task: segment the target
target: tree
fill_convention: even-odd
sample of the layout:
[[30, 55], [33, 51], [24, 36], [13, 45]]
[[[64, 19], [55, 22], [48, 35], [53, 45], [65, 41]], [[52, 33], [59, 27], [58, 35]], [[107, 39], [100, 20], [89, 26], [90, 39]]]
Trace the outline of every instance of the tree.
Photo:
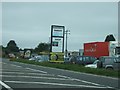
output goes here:
[[10, 40], [7, 45], [6, 50], [7, 54], [8, 53], [18, 52], [19, 51], [19, 47], [18, 49], [17, 45], [14, 40]]
[[4, 47], [2, 46], [4, 45], [0, 45], [0, 51], [1, 49], [3, 53], [4, 52], [6, 48]]
[[2, 47], [4, 46], [0, 45], [0, 57], [2, 57]]
[[34, 53], [35, 52], [39, 53], [37, 52], [44, 52], [42, 51], [49, 52], [50, 44], [48, 43], [41, 43], [34, 49]]
[[6, 57], [5, 56], [6, 47], [5, 47], [2, 45], [0, 45], [0, 55], [1, 53], [2, 57]]
[[109, 35], [107, 35], [105, 41], [106, 42], [112, 41], [116, 41], [113, 35], [111, 34]]

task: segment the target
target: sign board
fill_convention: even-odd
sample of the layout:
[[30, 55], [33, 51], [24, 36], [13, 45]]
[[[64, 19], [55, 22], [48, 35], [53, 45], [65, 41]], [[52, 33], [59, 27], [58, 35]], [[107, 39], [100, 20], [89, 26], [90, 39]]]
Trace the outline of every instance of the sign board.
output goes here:
[[53, 27], [52, 37], [53, 36], [58, 36], [56, 37], [60, 36], [63, 37], [64, 30], [63, 27]]
[[51, 28], [51, 47], [50, 52], [64, 52], [64, 35], [65, 27], [64, 26], [52, 25]]
[[62, 48], [63, 42], [63, 38], [53, 37], [52, 46], [52, 52], [62, 52], [62, 50], [63, 46]]

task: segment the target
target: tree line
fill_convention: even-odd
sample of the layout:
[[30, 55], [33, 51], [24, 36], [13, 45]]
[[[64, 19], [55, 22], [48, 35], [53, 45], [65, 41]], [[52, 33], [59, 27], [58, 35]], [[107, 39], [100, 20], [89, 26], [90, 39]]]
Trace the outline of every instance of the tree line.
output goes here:
[[[20, 51], [22, 51], [22, 49], [18, 47], [15, 41], [14, 40], [10, 40], [7, 44], [7, 46], [6, 47], [2, 46], [0, 46], [1, 49], [2, 47], [2, 51], [4, 55], [8, 55], [10, 53], [16, 54]], [[31, 49], [33, 53], [45, 52], [49, 52], [50, 48], [50, 44], [48, 43], [42, 43], [42, 42], [38, 44], [38, 46], [33, 49]]]
[[[10, 40], [7, 44], [7, 46], [5, 47], [1, 45], [0, 48], [1, 50], [2, 48], [2, 52], [4, 55], [8, 55], [10, 53], [16, 54], [20, 51], [22, 51], [22, 49], [18, 47], [15, 41], [14, 40]], [[33, 53], [35, 53], [39, 54], [41, 52], [49, 52], [50, 50], [50, 43], [42, 43], [42, 42], [38, 44], [38, 46], [33, 49], [31, 49]], [[109, 35], [107, 35], [105, 39], [105, 42], [114, 41], [116, 41], [113, 35], [111, 34]]]

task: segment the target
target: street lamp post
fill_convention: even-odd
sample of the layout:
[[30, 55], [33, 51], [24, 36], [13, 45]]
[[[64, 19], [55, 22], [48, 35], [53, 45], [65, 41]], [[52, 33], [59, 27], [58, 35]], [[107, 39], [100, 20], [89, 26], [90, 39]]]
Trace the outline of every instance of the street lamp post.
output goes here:
[[67, 42], [68, 34], [70, 34], [70, 30], [66, 30], [65, 32], [66, 36], [66, 42], [65, 53], [65, 57], [67, 57], [67, 52], [68, 54], [67, 47]]

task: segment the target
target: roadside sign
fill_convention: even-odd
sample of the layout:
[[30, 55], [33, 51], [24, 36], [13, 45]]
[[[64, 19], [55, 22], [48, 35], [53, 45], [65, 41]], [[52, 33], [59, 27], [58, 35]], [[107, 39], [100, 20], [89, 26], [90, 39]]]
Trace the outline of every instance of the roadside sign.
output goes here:
[[64, 35], [65, 27], [64, 26], [52, 25], [51, 28], [51, 43], [50, 52], [64, 52]]

